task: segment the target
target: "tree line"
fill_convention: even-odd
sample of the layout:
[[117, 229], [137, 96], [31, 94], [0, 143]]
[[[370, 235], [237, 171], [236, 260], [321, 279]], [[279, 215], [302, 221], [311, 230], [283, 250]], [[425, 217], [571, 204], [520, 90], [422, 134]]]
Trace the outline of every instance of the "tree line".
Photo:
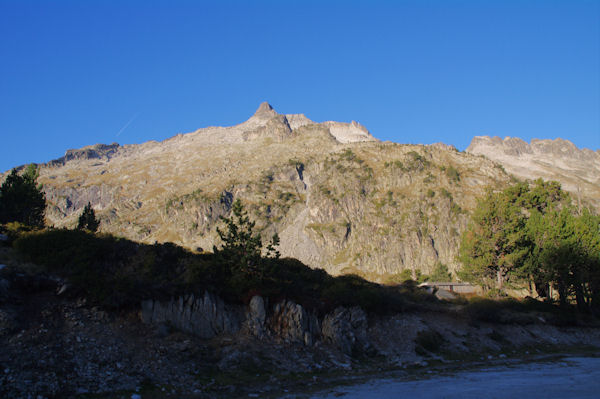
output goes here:
[[574, 298], [579, 310], [600, 312], [600, 217], [587, 208], [581, 209], [575, 206], [569, 194], [562, 190], [559, 183], [552, 181], [546, 182], [539, 179], [532, 184], [517, 183], [501, 191], [488, 190], [484, 197], [479, 200], [468, 229], [462, 235], [459, 259], [464, 265], [458, 277], [479, 284], [489, 291], [500, 294], [508, 287], [528, 284], [531, 291], [535, 290], [540, 297], [551, 300], [550, 288], [557, 291], [560, 304], [564, 305]]

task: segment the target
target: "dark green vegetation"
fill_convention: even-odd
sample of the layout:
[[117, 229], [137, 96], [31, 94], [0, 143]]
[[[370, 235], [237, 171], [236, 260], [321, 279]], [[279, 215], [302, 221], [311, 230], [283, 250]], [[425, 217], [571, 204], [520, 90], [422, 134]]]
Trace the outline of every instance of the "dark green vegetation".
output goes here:
[[409, 280], [413, 283], [434, 282], [449, 282], [453, 280], [450, 272], [447, 266], [440, 262], [435, 265], [434, 269], [430, 275], [424, 274], [419, 270], [415, 269], [416, 270], [405, 269], [398, 274], [390, 276], [386, 282], [390, 284], [405, 282]]
[[110, 308], [137, 307], [142, 299], [169, 297], [208, 290], [233, 303], [244, 303], [257, 294], [275, 300], [287, 298], [317, 312], [326, 312], [338, 306], [360, 306], [373, 313], [397, 312], [417, 307], [419, 303], [437, 301], [434, 297], [419, 290], [412, 284], [389, 287], [369, 282], [353, 274], [334, 278], [321, 269], [311, 269], [295, 259], [280, 259], [275, 248], [277, 236], [263, 249], [260, 235], [253, 233], [253, 224], [248, 218], [240, 203], [235, 203], [232, 218], [223, 218], [227, 229], [218, 231], [225, 244], [213, 254], [196, 254], [172, 244], [145, 245], [105, 234], [96, 234], [83, 230], [52, 229], [22, 233], [12, 245], [30, 261], [44, 267], [47, 272], [61, 276], [73, 285], [72, 294], [85, 296], [94, 303]]
[[508, 286], [528, 285], [544, 298], [552, 299], [550, 288], [555, 289], [564, 307], [573, 297], [579, 310], [600, 313], [600, 217], [587, 210], [574, 207], [568, 194], [562, 191], [558, 183], [538, 180], [531, 187], [524, 183], [518, 183], [500, 192], [489, 192], [479, 203], [474, 213], [470, 227], [463, 235], [460, 253], [464, 267], [460, 277], [479, 284], [500, 294]]
[[88, 230], [95, 233], [98, 229], [100, 222], [96, 218], [95, 213], [92, 207], [90, 202], [88, 202], [78, 220], [77, 230]]
[[18, 222], [31, 226], [40, 227], [44, 226], [44, 216], [46, 204], [45, 196], [42, 191], [42, 187], [37, 185], [38, 172], [35, 165], [31, 164], [25, 170], [23, 174], [19, 175], [16, 169], [13, 169], [0, 188], [0, 223]]

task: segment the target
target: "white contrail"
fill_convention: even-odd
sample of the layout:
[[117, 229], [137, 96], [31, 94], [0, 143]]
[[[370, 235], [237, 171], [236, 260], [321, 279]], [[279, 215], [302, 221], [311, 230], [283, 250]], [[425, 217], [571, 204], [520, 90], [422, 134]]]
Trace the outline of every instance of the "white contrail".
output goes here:
[[138, 112], [120, 129], [116, 136], [118, 137], [134, 120], [138, 117], [140, 113]]

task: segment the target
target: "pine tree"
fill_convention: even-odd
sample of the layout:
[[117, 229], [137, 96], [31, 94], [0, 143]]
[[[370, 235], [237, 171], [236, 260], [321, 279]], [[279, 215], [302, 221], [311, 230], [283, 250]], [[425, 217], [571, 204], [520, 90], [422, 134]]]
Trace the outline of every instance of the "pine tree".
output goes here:
[[42, 186], [36, 184], [38, 174], [36, 166], [31, 163], [26, 169], [23, 175], [19, 175], [16, 169], [13, 169], [0, 188], [0, 223], [19, 222], [31, 226], [40, 227], [44, 227], [44, 216], [46, 204], [45, 194], [42, 190]]
[[92, 232], [96, 232], [99, 226], [100, 222], [96, 218], [94, 210], [92, 207], [90, 202], [88, 202], [79, 218], [77, 228], [79, 230], [88, 230]]
[[[238, 268], [247, 273], [261, 273], [263, 245], [260, 233], [254, 233], [255, 222], [251, 221], [240, 200], [238, 199], [232, 204], [232, 216], [228, 217], [220, 217], [226, 226], [225, 231], [217, 228], [217, 232], [224, 245], [219, 249], [214, 248], [214, 252], [225, 258], [228, 263], [235, 268]], [[277, 234], [274, 234], [271, 241], [265, 248], [267, 257], [275, 258], [279, 258], [280, 254], [275, 247], [279, 245], [279, 238]]]
[[488, 288], [494, 287], [499, 290], [503, 290], [505, 284], [524, 263], [529, 250], [525, 228], [526, 218], [522, 210], [524, 196], [528, 191], [526, 184], [518, 184], [498, 193], [488, 191], [485, 198], [479, 201], [478, 205], [472, 216], [472, 223], [462, 237], [460, 256], [464, 266], [460, 275], [463, 279], [479, 283]]

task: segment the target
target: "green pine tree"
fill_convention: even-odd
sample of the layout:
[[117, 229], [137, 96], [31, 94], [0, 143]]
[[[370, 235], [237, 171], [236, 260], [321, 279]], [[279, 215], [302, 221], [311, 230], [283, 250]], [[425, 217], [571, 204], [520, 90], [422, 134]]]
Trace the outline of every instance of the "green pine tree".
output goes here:
[[46, 205], [45, 193], [42, 190], [42, 186], [36, 183], [38, 175], [37, 167], [31, 163], [22, 175], [19, 175], [16, 169], [13, 169], [0, 188], [0, 223], [17, 222], [31, 226], [40, 227], [44, 227], [44, 216]]
[[[220, 217], [225, 224], [224, 231], [217, 227], [217, 232], [223, 243], [222, 247], [219, 249], [215, 247], [214, 251], [226, 260], [233, 268], [237, 268], [248, 273], [253, 273], [257, 272], [261, 273], [263, 245], [260, 233], [254, 233], [255, 222], [251, 221], [240, 200], [238, 199], [232, 204], [232, 215], [229, 217]], [[279, 258], [280, 254], [275, 248], [279, 243], [279, 237], [275, 233], [266, 248], [266, 257]]]
[[468, 281], [476, 282], [487, 288], [495, 288], [501, 291], [514, 274], [524, 263], [529, 250], [525, 228], [526, 217], [522, 210], [525, 195], [528, 191], [528, 187], [524, 184], [517, 184], [501, 192], [488, 191], [485, 197], [480, 201], [472, 216], [472, 222], [461, 238], [460, 258], [463, 264], [463, 268], [460, 277]]
[[94, 210], [92, 207], [90, 202], [88, 202], [78, 220], [77, 230], [88, 230], [95, 233], [98, 229], [100, 222], [96, 218]]

